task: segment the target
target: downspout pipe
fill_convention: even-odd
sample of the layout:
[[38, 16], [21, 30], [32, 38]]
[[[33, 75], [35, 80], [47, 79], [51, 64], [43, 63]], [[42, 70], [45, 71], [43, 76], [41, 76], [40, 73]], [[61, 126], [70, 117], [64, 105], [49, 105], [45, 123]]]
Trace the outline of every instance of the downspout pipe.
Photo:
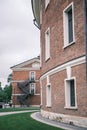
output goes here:
[[87, 4], [86, 0], [83, 0], [83, 4], [84, 12], [84, 23], [85, 35], [85, 48], [86, 54], [85, 52], [86, 56], [86, 83], [87, 81]]

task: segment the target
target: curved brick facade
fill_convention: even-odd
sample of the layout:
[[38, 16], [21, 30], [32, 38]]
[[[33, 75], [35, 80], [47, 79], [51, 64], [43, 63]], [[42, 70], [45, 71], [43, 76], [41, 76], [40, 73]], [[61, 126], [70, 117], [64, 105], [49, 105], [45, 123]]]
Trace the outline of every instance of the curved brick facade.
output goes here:
[[[84, 118], [87, 117], [87, 94], [86, 73], [86, 64], [85, 56], [86, 54], [85, 49], [85, 45], [84, 18], [83, 1], [79, 0], [50, 0], [50, 1], [47, 8], [45, 8], [45, 2], [46, 1], [42, 0], [42, 15], [41, 36], [41, 60], [42, 64], [41, 71], [41, 85], [42, 89], [41, 90], [42, 96], [41, 94], [42, 108], [41, 106], [42, 111], [42, 115], [48, 118], [69, 123], [71, 122], [76, 125], [87, 127], [87, 118]], [[69, 7], [68, 6], [73, 2], [74, 20], [74, 29], [75, 41], [70, 45], [66, 47], [64, 47], [64, 18], [63, 13], [64, 9]], [[45, 60], [46, 46], [46, 39], [45, 35], [48, 28], [50, 28], [50, 56], [48, 60]], [[75, 102], [74, 106], [68, 102], [70, 102], [74, 99], [74, 98], [69, 96], [73, 94], [71, 94], [70, 91], [72, 85], [70, 85], [73, 79], [73, 83], [74, 81]], [[80, 120], [80, 117], [84, 117], [82, 119], [86, 122], [85, 123]], [[69, 115], [72, 118], [68, 118]], [[50, 83], [50, 88], [46, 86], [49, 86]], [[50, 104], [47, 102], [51, 102]], [[64, 119], [66, 116], [66, 120]], [[83, 58], [84, 60], [80, 59]], [[66, 33], [68, 33], [67, 30]], [[61, 115], [63, 114], [64, 116]]]

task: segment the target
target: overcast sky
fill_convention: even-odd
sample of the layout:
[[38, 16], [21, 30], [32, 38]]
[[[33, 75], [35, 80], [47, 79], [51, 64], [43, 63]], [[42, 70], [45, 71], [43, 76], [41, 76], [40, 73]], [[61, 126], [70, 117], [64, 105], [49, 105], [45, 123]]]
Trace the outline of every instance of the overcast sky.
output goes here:
[[0, 0], [0, 82], [2, 82], [2, 86], [4, 86], [6, 83], [8, 75], [13, 71], [10, 70], [10, 66], [11, 67], [18, 64], [35, 57], [39, 55], [40, 53], [40, 40], [39, 33], [40, 33], [38, 29], [33, 25], [33, 17], [31, 5], [31, 0]]

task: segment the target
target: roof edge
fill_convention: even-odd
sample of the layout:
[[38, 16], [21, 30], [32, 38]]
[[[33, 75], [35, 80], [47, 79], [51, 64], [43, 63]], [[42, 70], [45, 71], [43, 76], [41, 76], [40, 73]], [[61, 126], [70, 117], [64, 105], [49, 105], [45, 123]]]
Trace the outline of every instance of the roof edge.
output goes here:
[[20, 66], [23, 64], [24, 65], [31, 63], [34, 63], [32, 62], [36, 61], [40, 63], [40, 59], [39, 56], [31, 59], [18, 64], [11, 67], [10, 68], [12, 71], [15, 67]]
[[41, 4], [41, 0], [31, 0], [32, 9], [34, 17], [34, 20], [33, 21], [35, 26], [37, 26], [40, 30], [40, 10]]

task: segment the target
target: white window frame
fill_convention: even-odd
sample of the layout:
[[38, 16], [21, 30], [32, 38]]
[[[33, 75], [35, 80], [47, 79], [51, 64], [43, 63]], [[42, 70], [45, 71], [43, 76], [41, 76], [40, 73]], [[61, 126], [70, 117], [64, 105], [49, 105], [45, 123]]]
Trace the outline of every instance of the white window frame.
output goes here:
[[[77, 78], [73, 77], [69, 79], [65, 79], [65, 107], [63, 108], [73, 109], [77, 109], [77, 104], [76, 91], [76, 79]], [[69, 84], [70, 80], [74, 80], [75, 86], [74, 85], [75, 89], [75, 106], [71, 106], [70, 101], [70, 85]]]
[[32, 83], [30, 85], [30, 92], [31, 94], [31, 90], [32, 84], [34, 85], [34, 95], [35, 93], [35, 87], [36, 89], [35, 84], [36, 83]]
[[48, 28], [45, 33], [45, 60], [47, 61], [50, 57], [50, 28]]
[[[66, 47], [71, 45], [71, 44], [75, 43], [75, 39], [74, 28], [74, 6], [73, 2], [69, 4], [63, 11], [63, 21], [64, 35], [64, 48], [66, 48]], [[73, 41], [69, 43], [69, 38], [68, 25], [68, 12], [71, 8], [72, 10], [72, 24], [73, 28], [72, 26], [73, 30]]]
[[46, 107], [51, 107], [51, 84], [49, 84], [51, 83], [47, 84], [46, 89]]
[[29, 78], [31, 81], [31, 73], [33, 72], [34, 74], [34, 81], [35, 79], [35, 72], [33, 71], [31, 71], [29, 74]]
[[43, 105], [42, 98], [43, 100], [42, 92], [43, 94], [42, 89], [42, 81], [40, 79], [40, 92], [41, 96], [40, 94], [41, 98], [41, 104], [39, 105]]
[[45, 10], [47, 8], [50, 2], [50, 0], [45, 0]]

